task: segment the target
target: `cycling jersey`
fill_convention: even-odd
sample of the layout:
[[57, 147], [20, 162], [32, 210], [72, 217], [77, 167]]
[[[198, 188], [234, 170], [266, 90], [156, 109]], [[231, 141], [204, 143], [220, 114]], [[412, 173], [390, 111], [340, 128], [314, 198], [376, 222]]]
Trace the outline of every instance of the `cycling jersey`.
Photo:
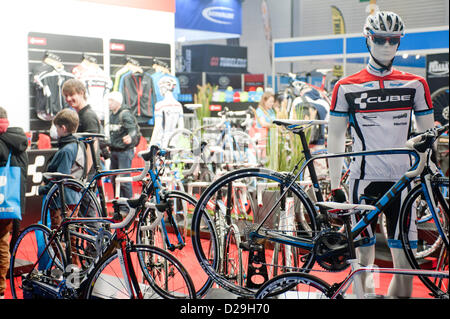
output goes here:
[[123, 84], [120, 88], [124, 98], [123, 105], [129, 108], [133, 113], [139, 122], [147, 121], [148, 119], [153, 117], [155, 98], [155, 93], [153, 87], [153, 82], [151, 76], [147, 72], [139, 73], [135, 73], [129, 72], [122, 76], [120, 81], [123, 81]]
[[104, 99], [105, 94], [111, 90], [112, 86], [112, 82], [111, 80], [104, 70], [100, 68], [97, 64], [89, 63], [91, 64], [86, 64], [82, 62], [81, 64], [73, 68], [72, 72], [76, 78], [85, 84], [86, 88], [87, 99], [87, 103], [91, 105], [93, 109], [96, 113], [100, 120], [103, 120], [105, 116], [105, 110], [107, 106]]
[[35, 70], [33, 78], [35, 93], [35, 98], [34, 102], [36, 109], [37, 117], [42, 120], [47, 121], [51, 121], [58, 112], [64, 108], [68, 108], [69, 106], [62, 94], [62, 86], [65, 81], [74, 77], [72, 74], [67, 72], [63, 69], [57, 69], [47, 64], [43, 63]]
[[[330, 111], [331, 115], [348, 117], [353, 141], [353, 151], [387, 149], [404, 147], [411, 130], [412, 111], [416, 117], [433, 113], [432, 104], [428, 86], [424, 78], [419, 76], [393, 69], [384, 76], [378, 76], [368, 65], [366, 69], [338, 81], [334, 87]], [[352, 159], [350, 168], [351, 172], [350, 177], [356, 179], [379, 180], [397, 180], [409, 169], [412, 163], [408, 155], [373, 155], [369, 156], [357, 156]]]

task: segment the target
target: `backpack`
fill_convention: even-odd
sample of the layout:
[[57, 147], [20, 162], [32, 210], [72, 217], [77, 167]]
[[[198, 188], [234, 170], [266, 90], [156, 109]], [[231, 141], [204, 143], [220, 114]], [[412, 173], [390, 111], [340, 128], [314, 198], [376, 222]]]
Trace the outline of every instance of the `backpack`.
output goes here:
[[140, 127], [135, 116], [132, 114], [130, 110], [126, 109], [125, 109], [121, 111], [119, 115], [119, 122], [122, 123], [123, 123], [123, 119], [122, 118], [123, 112], [128, 111], [132, 117], [134, 121], [134, 123], [136, 127], [136, 135], [132, 138], [132, 142], [131, 144], [135, 147], [139, 144], [142, 134], [141, 135]]
[[71, 168], [71, 175], [78, 179], [82, 180], [86, 179], [87, 175], [87, 168], [86, 161], [87, 157], [86, 150], [84, 143], [77, 141], [78, 146], [75, 160]]

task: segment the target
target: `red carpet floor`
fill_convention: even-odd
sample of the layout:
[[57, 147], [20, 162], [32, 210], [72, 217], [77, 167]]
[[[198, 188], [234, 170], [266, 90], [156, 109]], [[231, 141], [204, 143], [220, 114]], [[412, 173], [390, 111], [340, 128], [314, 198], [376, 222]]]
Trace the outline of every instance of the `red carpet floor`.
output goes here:
[[[192, 250], [191, 245], [187, 245], [183, 250], [185, 255], [182, 259], [185, 267], [191, 275], [194, 282], [204, 280], [206, 274], [200, 269], [194, 253]], [[319, 266], [316, 266], [311, 273], [326, 281], [330, 284], [342, 281], [350, 271], [348, 270], [335, 273], [323, 271]], [[389, 284], [392, 278], [392, 275], [386, 274], [377, 274], [378, 276], [375, 281], [376, 282], [375, 291], [377, 295], [383, 296], [387, 295]], [[430, 298], [428, 290], [416, 276], [413, 280], [413, 291], [412, 298]], [[10, 288], [9, 280], [7, 280], [7, 288], [5, 294], [5, 299], [12, 299]], [[351, 289], [347, 292], [351, 293]]]

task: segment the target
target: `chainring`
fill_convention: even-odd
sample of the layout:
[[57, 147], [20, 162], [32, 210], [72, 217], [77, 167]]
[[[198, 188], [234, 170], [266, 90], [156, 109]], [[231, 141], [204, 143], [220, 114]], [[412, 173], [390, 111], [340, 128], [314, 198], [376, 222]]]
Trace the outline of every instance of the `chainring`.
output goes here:
[[335, 272], [342, 271], [349, 267], [347, 261], [350, 257], [350, 250], [349, 252], [347, 237], [343, 234], [339, 232], [331, 230], [325, 230], [318, 235], [314, 241], [314, 247], [313, 249], [317, 263], [324, 269], [328, 271]]

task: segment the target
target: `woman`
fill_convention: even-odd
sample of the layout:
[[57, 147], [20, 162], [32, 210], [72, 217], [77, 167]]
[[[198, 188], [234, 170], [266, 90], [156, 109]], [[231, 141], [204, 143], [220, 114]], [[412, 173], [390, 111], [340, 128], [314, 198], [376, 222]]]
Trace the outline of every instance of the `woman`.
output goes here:
[[274, 119], [276, 119], [276, 112], [274, 108], [275, 97], [273, 93], [269, 92], [265, 92], [262, 96], [258, 105], [258, 107], [255, 111], [255, 122], [250, 133], [250, 135], [258, 141], [258, 145], [259, 144], [264, 146], [260, 148], [261, 155], [260, 153], [261, 158], [265, 158], [266, 154], [266, 143], [268, 135], [269, 128], [270, 128]]
[[276, 113], [273, 107], [274, 107], [275, 97], [273, 93], [269, 92], [265, 92], [262, 96], [257, 108], [255, 112], [256, 128], [265, 128], [266, 134], [272, 123], [272, 122], [276, 117]]

